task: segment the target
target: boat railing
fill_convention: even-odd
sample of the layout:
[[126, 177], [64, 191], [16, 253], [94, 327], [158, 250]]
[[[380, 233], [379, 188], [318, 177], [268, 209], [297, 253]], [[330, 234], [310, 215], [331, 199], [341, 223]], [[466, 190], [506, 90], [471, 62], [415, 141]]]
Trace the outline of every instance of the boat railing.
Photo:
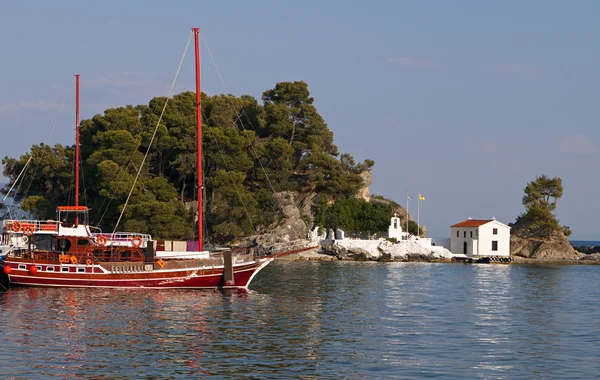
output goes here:
[[33, 232], [38, 231], [57, 231], [58, 225], [59, 222], [54, 220], [32, 220], [10, 219], [4, 219], [2, 222], [2, 226], [4, 230], [8, 231], [17, 232], [24, 232], [29, 229], [29, 231]]
[[130, 232], [103, 233], [99, 232], [95, 232], [91, 234], [96, 238], [103, 237], [107, 240], [106, 246], [107, 245], [132, 246], [135, 244], [133, 242], [134, 238], [141, 238], [141, 243], [139, 246], [146, 249], [148, 241], [152, 239], [150, 234], [145, 234]]

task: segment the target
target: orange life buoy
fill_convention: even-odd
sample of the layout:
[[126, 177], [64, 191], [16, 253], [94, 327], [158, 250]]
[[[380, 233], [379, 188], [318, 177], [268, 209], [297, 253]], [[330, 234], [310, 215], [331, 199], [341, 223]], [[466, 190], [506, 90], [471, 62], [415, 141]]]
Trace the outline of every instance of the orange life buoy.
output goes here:
[[12, 231], [15, 232], [19, 232], [21, 230], [21, 226], [20, 222], [16, 221], [12, 224]]
[[142, 238], [138, 236], [136, 236], [131, 239], [131, 240], [133, 247], [140, 247], [142, 244]]
[[32, 235], [34, 231], [34, 227], [30, 225], [23, 227], [23, 231], [26, 236], [30, 236]]
[[104, 236], [98, 236], [97, 239], [97, 244], [100, 246], [105, 246], [107, 242], [107, 238]]
[[76, 257], [74, 256], [70, 256], [70, 259], [69, 259], [72, 264], [77, 264], [78, 261]]
[[92, 260], [90, 259], [86, 259], [86, 265], [90, 266], [92, 264]]

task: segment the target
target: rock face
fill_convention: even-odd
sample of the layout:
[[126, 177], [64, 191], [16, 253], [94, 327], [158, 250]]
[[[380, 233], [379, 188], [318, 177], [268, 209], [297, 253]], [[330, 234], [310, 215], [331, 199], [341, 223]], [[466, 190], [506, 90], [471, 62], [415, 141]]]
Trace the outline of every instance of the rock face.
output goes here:
[[547, 238], [542, 239], [538, 238], [527, 238], [518, 236], [518, 234], [512, 235], [510, 240], [511, 248], [511, 255], [516, 256], [547, 261], [578, 260], [582, 257], [582, 254], [578, 253], [572, 246], [565, 235], [561, 232], [557, 231]]
[[322, 251], [333, 255], [342, 260], [367, 261], [428, 261], [445, 259], [449, 260], [454, 256], [451, 252], [444, 248], [440, 247], [425, 247], [415, 241], [403, 241], [395, 243], [385, 240], [346, 240], [342, 241], [322, 242], [321, 247]]
[[368, 202], [369, 202], [371, 198], [370, 195], [369, 187], [372, 183], [372, 171], [368, 170], [363, 172], [359, 175], [362, 177], [363, 181], [363, 188], [361, 188], [356, 196], [356, 198], [361, 198]]
[[279, 243], [284, 243], [300, 239], [306, 239], [310, 230], [313, 218], [311, 210], [313, 206], [313, 201], [317, 194], [315, 193], [301, 194], [287, 191], [274, 194], [278, 202], [281, 206], [284, 217], [276, 226], [272, 226], [263, 231], [261, 231], [256, 235], [249, 238], [253, 243], [263, 246], [268, 246]]

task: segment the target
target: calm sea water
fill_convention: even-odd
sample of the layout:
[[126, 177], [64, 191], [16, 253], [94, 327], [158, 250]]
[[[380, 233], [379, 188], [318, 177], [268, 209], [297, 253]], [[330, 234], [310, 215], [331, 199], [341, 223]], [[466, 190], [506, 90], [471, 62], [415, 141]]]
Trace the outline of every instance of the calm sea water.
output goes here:
[[311, 262], [274, 263], [259, 274], [250, 292], [53, 289], [16, 288], [0, 293], [0, 334], [3, 339], [0, 350], [0, 378], [241, 378], [284, 378], [321, 379], [438, 378], [449, 379], [598, 378], [600, 374], [600, 266], [541, 266], [396, 263]]

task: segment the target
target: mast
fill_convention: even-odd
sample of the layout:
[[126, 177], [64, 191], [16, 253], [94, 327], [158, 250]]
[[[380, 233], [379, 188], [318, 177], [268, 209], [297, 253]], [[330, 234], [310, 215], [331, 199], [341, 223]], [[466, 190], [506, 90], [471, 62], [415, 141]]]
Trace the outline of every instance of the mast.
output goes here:
[[202, 127], [201, 104], [200, 72], [199, 32], [199, 28], [192, 28], [194, 33], [195, 45], [195, 61], [196, 83], [196, 116], [197, 148], [197, 178], [198, 200], [198, 233], [199, 251], [203, 251], [203, 197], [202, 174]]
[[[75, 207], [79, 206], [79, 160], [80, 152], [79, 154], [80, 140], [79, 131], [80, 115], [79, 92], [79, 74], [75, 74], [76, 82], [76, 124], [75, 128], [76, 132], [75, 153]], [[77, 218], [75, 222], [77, 225]]]

